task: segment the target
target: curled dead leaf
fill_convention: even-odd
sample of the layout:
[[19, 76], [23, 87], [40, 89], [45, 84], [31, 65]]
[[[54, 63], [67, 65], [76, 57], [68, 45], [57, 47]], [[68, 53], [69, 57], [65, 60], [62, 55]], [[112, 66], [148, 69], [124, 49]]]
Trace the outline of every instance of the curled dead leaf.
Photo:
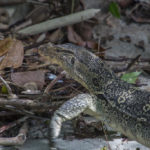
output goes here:
[[3, 68], [10, 67], [17, 68], [21, 66], [23, 61], [24, 54], [24, 50], [23, 45], [21, 41], [15, 39], [7, 38], [0, 42], [0, 56], [3, 56], [3, 58], [0, 58], [1, 59], [0, 64], [0, 70], [5, 69]]

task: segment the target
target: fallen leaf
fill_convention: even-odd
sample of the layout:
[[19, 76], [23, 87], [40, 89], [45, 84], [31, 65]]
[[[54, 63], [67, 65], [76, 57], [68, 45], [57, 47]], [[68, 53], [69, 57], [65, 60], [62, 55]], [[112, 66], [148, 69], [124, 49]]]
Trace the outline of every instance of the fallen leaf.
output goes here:
[[62, 40], [62, 39], [64, 35], [64, 34], [61, 29], [57, 29], [57, 30], [50, 34], [50, 36], [48, 38], [50, 42], [55, 43]]
[[1, 89], [1, 93], [4, 94], [8, 94], [8, 91], [6, 86], [4, 85], [2, 85]]
[[107, 147], [105, 145], [102, 149], [101, 147], [101, 150], [107, 150]]
[[11, 73], [11, 80], [16, 84], [19, 86], [24, 87], [25, 84], [31, 82], [35, 82], [40, 90], [41, 88], [42, 90], [43, 85], [44, 87], [45, 81], [45, 70], [36, 70], [38, 71], [33, 71], [21, 72]]
[[[20, 29], [21, 25], [23, 27], [27, 26], [26, 25], [25, 26], [26, 22], [25, 18], [29, 12], [33, 9], [32, 4], [28, 3], [22, 3], [22, 4], [14, 6], [13, 10], [14, 9], [15, 10], [11, 13], [10, 17], [11, 16], [9, 20], [9, 26], [16, 25], [16, 24], [18, 25], [14, 28], [16, 29], [17, 26], [17, 28], [19, 27]], [[32, 20], [28, 21], [31, 22], [31, 21]], [[24, 20], [23, 22], [21, 21]]]
[[86, 44], [82, 38], [74, 31], [73, 27], [69, 26], [68, 27], [68, 41], [81, 46], [85, 46]]
[[[1, 44], [0, 44], [2, 47], [1, 57], [0, 66], [0, 70], [5, 69], [3, 68], [10, 67], [17, 68], [21, 66], [23, 61], [24, 54], [24, 50], [23, 45], [21, 41], [15, 39], [7, 38], [8, 39], [4, 39], [4, 41], [0, 41], [3, 43]], [[3, 57], [2, 55], [3, 53]]]
[[0, 41], [0, 56], [1, 56], [7, 53], [9, 49], [9, 48], [12, 44], [13, 42], [11, 38], [7, 38], [5, 39]]
[[98, 43], [94, 41], [86, 41], [86, 44], [87, 48], [94, 49], [98, 49]]
[[7, 30], [9, 27], [7, 24], [0, 23], [0, 30]]
[[83, 40], [89, 41], [90, 40], [94, 38], [92, 38], [93, 32], [93, 28], [95, 24], [91, 24], [88, 22], [83, 22], [75, 25], [75, 29], [79, 35], [83, 38]]
[[32, 24], [36, 24], [45, 20], [48, 19], [49, 15], [49, 10], [50, 10], [48, 6], [41, 5], [37, 5], [37, 7], [36, 7], [26, 16], [26, 20], [32, 19], [30, 20], [32, 20]]

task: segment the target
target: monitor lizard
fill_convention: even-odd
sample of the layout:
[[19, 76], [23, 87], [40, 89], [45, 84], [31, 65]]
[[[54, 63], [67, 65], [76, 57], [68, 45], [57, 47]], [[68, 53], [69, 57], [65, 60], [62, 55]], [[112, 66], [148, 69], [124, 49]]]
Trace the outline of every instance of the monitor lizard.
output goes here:
[[54, 141], [59, 136], [62, 124], [64, 121], [72, 119], [77, 116], [83, 112], [92, 116], [102, 121], [109, 126], [125, 135], [131, 139], [135, 140], [144, 145], [150, 148], [150, 92], [143, 91], [117, 77], [112, 70], [108, 68], [106, 64], [98, 57], [86, 49], [81, 47], [70, 44], [58, 45], [54, 45], [50, 43], [44, 45], [39, 48], [41, 54], [47, 57], [50, 62], [60, 65], [63, 69], [67, 71], [70, 76], [81, 84], [88, 89], [89, 93], [80, 94], [64, 103], [54, 114], [51, 121], [50, 125], [51, 141]]

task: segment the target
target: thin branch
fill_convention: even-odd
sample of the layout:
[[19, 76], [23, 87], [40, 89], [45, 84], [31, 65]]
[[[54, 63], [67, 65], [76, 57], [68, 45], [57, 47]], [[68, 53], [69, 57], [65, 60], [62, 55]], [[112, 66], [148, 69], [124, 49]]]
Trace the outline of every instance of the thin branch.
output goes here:
[[36, 109], [45, 108], [45, 109], [50, 107], [51, 106], [43, 103], [37, 102], [36, 102], [32, 100], [26, 99], [11, 99], [13, 100], [10, 99], [0, 98], [0, 105], [1, 107], [7, 105], [8, 105], [20, 108], [21, 106], [21, 108], [25, 108]]
[[12, 5], [19, 4], [27, 2], [27, 0], [6, 0], [8, 1], [4, 0], [0, 0], [0, 6], [5, 6]]
[[[104, 56], [106, 57], [102, 60], [109, 61], [119, 62], [126, 61], [130, 61], [134, 59], [135, 58], [122, 57], [118, 57], [108, 56]], [[141, 59], [137, 61], [141, 62], [150, 62], [150, 59], [148, 58], [139, 58]]]
[[24, 29], [19, 30], [17, 33], [18, 33], [25, 36], [29, 35], [33, 35], [37, 34], [51, 30], [65, 26], [81, 22], [91, 18], [95, 16], [100, 10], [101, 9], [89, 9], [79, 12], [75, 13], [65, 16], [45, 21], [41, 23], [30, 26]]
[[5, 125], [1, 127], [0, 128], [0, 133], [1, 133], [13, 127], [22, 122], [23, 122], [29, 118], [30, 117], [23, 117], [13, 122], [8, 124], [9, 125]]
[[28, 126], [27, 123], [24, 123], [24, 124], [20, 130], [18, 135], [16, 137], [6, 138], [0, 138], [0, 145], [7, 146], [8, 146], [23, 145], [26, 140], [26, 135], [28, 130]]
[[[31, 117], [36, 118], [40, 118], [37, 116], [35, 116], [35, 112], [42, 113], [42, 112], [49, 113], [56, 109], [61, 104], [65, 101], [64, 100], [62, 101], [58, 100], [60, 101], [54, 101], [52, 100], [57, 99], [57, 97], [54, 98], [53, 97], [50, 104], [49, 104], [38, 102], [32, 101], [34, 100], [24, 99], [12, 99], [12, 100], [4, 98], [0, 98], [0, 107], [6, 109], [11, 110], [9, 111], [15, 112], [19, 114], [25, 115]], [[61, 97], [62, 100], [65, 97]], [[58, 98], [59, 100], [59, 97]]]
[[131, 63], [128, 64], [127, 69], [126, 71], [130, 70], [139, 60], [141, 56], [142, 55], [138, 55], [138, 56], [134, 58], [131, 62]]
[[52, 82], [48, 85], [44, 91], [44, 94], [48, 94], [50, 90], [56, 83], [56, 82], [66, 75], [66, 72], [64, 71], [62, 71]]
[[139, 60], [141, 56], [142, 55], [139, 55], [137, 56], [133, 59], [131, 61], [127, 66], [128, 67], [123, 67], [119, 69], [117, 68], [118, 69], [113, 69], [113, 70], [115, 73], [126, 72], [130, 70], [132, 70], [130, 69], [134, 67], [132, 66], [135, 66], [138, 61], [139, 63]]

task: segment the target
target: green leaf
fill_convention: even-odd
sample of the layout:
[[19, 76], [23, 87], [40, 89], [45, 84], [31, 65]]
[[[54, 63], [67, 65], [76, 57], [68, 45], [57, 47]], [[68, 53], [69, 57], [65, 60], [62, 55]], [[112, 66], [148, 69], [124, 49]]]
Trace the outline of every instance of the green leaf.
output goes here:
[[4, 84], [1, 88], [1, 93], [4, 94], [8, 94], [8, 91], [5, 85]]
[[107, 150], [107, 147], [105, 145], [102, 149], [101, 147], [101, 150]]
[[109, 5], [109, 10], [113, 16], [117, 17], [115, 18], [120, 18], [119, 6], [118, 5], [116, 2], [111, 2]]
[[129, 83], [130, 83], [134, 84], [136, 81], [138, 77], [141, 73], [142, 72], [136, 72], [138, 71], [135, 72], [127, 73], [123, 75], [122, 75], [121, 79]]

